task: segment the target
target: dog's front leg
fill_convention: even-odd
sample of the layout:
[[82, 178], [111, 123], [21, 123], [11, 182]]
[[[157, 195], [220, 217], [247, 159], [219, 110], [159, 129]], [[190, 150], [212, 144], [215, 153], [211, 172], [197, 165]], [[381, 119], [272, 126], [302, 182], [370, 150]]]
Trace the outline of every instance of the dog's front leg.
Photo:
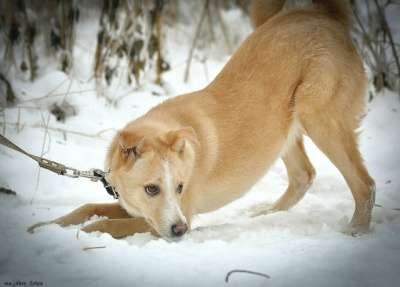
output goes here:
[[41, 222], [33, 225], [28, 228], [28, 232], [33, 233], [36, 228], [46, 225], [51, 224], [58, 224], [61, 226], [75, 225], [80, 224], [84, 222], [94, 215], [107, 217], [111, 219], [124, 218], [128, 218], [131, 216], [117, 203], [100, 203], [94, 204], [86, 204], [74, 210], [68, 214], [51, 221]]
[[117, 238], [121, 238], [132, 235], [136, 233], [141, 233], [150, 232], [154, 235], [159, 236], [154, 230], [144, 219], [140, 218], [126, 218], [124, 219], [106, 219], [94, 222], [82, 228], [81, 230], [87, 232], [92, 232], [99, 231], [105, 233], [109, 233], [112, 237]]

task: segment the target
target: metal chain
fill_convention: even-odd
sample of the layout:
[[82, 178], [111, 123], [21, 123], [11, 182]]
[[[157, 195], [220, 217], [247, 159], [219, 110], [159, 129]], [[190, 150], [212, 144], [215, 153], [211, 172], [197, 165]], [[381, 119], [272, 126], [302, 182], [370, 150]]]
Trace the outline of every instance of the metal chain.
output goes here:
[[88, 178], [94, 182], [100, 181], [103, 185], [107, 192], [109, 194], [115, 198], [113, 199], [118, 199], [119, 195], [115, 188], [108, 183], [105, 177], [108, 172], [105, 172], [99, 169], [92, 169], [84, 171], [69, 167], [57, 162], [49, 160], [48, 159], [36, 156], [27, 152], [13, 143], [4, 136], [0, 134], [0, 144], [19, 152], [22, 153], [31, 158], [39, 164], [39, 166], [55, 173], [66, 176], [72, 178], [80, 178], [78, 177]]

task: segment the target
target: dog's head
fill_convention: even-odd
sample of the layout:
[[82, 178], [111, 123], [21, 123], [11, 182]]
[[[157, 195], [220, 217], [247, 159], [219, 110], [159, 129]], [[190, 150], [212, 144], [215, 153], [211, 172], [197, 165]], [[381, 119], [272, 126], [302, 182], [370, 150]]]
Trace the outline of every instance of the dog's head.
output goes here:
[[188, 223], [181, 206], [186, 195], [195, 160], [195, 147], [198, 143], [195, 131], [191, 128], [183, 128], [163, 133], [157, 132], [152, 133], [149, 129], [126, 128], [117, 135], [112, 144], [108, 155], [106, 164], [110, 170], [107, 179], [119, 194], [121, 206], [131, 215], [135, 217], [143, 217], [156, 232], [165, 238], [179, 237], [187, 231]]

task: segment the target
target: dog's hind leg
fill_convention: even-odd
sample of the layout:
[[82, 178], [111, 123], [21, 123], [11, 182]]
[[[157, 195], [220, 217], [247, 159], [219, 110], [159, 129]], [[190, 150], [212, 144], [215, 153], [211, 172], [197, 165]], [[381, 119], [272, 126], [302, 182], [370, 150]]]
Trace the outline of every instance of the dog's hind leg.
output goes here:
[[301, 135], [298, 135], [290, 144], [287, 148], [282, 157], [284, 163], [287, 170], [289, 184], [285, 193], [280, 197], [276, 203], [271, 206], [266, 204], [261, 204], [257, 206], [252, 210], [251, 215], [256, 216], [265, 214], [281, 210], [288, 210], [298, 202], [299, 202], [311, 185], [315, 175], [315, 171], [306, 154], [303, 143], [303, 139]]
[[303, 122], [304, 127], [310, 137], [317, 146], [330, 160], [339, 170], [342, 174], [351, 190], [355, 203], [355, 210], [351, 221], [350, 232], [353, 234], [362, 233], [368, 231], [370, 223], [372, 210], [374, 204], [375, 192], [375, 185], [373, 180], [365, 167], [357, 145], [357, 135], [354, 131], [354, 127], [343, 119], [329, 114], [328, 108], [323, 115], [321, 114], [317, 117], [304, 117]]
[[295, 139], [295, 141], [288, 149], [282, 158], [286, 167], [288, 176], [289, 185], [286, 191], [272, 207], [272, 211], [287, 210], [299, 202], [311, 185], [315, 176], [315, 171], [307, 156], [304, 148], [302, 136]]
[[132, 235], [136, 233], [141, 233], [150, 232], [154, 235], [158, 235], [144, 219], [140, 218], [126, 218], [124, 219], [106, 219], [98, 221], [88, 225], [81, 229], [82, 231], [87, 232], [92, 232], [99, 231], [104, 233], [108, 233], [115, 238], [121, 238]]
[[61, 226], [75, 225], [80, 224], [84, 222], [94, 215], [107, 217], [111, 219], [122, 218], [128, 218], [131, 216], [117, 203], [94, 203], [96, 204], [89, 203], [91, 204], [86, 204], [74, 210], [68, 214], [51, 221], [41, 222], [33, 225], [28, 228], [28, 232], [33, 233], [36, 228], [46, 225], [51, 224], [58, 224]]

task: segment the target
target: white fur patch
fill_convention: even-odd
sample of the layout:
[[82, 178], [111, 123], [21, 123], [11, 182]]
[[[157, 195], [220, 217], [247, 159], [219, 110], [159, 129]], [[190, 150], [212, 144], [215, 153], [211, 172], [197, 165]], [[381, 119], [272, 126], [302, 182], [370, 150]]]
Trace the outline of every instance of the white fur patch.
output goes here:
[[134, 208], [130, 207], [123, 199], [122, 197], [119, 197], [119, 202], [122, 207], [128, 212], [128, 214], [134, 217], [142, 217], [142, 216], [139, 211]]
[[186, 223], [186, 219], [183, 214], [177, 201], [175, 190], [174, 180], [173, 175], [171, 171], [170, 163], [167, 161], [163, 161], [164, 176], [163, 178], [165, 185], [165, 202], [163, 210], [163, 217], [162, 219], [166, 228], [174, 224], [178, 221], [182, 221], [182, 222]]
[[301, 135], [301, 132], [303, 128], [299, 121], [296, 119], [294, 119], [290, 126], [287, 138], [285, 143], [281, 150], [280, 155], [280, 157], [285, 155], [289, 150], [291, 146], [295, 143], [297, 138]]

